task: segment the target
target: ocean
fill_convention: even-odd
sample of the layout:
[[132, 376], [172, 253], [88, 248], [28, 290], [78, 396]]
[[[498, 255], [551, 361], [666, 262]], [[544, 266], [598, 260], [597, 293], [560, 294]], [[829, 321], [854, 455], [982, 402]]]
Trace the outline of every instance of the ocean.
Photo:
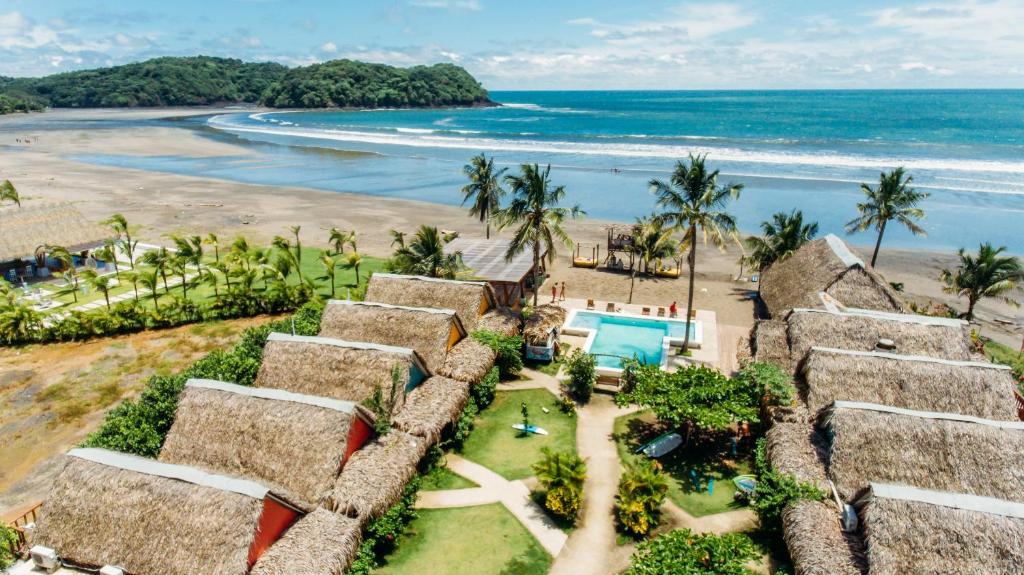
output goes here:
[[[861, 183], [876, 184], [880, 171], [903, 165], [914, 178], [914, 187], [932, 194], [924, 204], [926, 237], [915, 237], [902, 228], [889, 226], [885, 246], [948, 250], [989, 241], [1024, 254], [1024, 91], [630, 91], [492, 92], [492, 98], [503, 106], [491, 108], [408, 110], [237, 112], [180, 123], [209, 135], [251, 145], [258, 156], [230, 158], [79, 156], [85, 161], [275, 185], [294, 185], [459, 205], [464, 178], [460, 168], [473, 155], [483, 151], [511, 170], [521, 163], [551, 164], [553, 183], [566, 186], [568, 203], [579, 203], [590, 217], [628, 222], [655, 209], [647, 181], [668, 176], [676, 161], [692, 153], [705, 154], [722, 181], [744, 183], [742, 198], [731, 207], [744, 231], [753, 232], [775, 211], [797, 209], [820, 224], [821, 232], [843, 234], [843, 225], [855, 216]], [[851, 243], [869, 245], [875, 237], [870, 232], [850, 236]]]

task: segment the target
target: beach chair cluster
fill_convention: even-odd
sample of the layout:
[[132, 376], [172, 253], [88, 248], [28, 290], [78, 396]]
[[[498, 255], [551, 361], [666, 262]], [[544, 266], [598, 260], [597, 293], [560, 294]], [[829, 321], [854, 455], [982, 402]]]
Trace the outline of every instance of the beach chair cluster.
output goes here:
[[[656, 307], [656, 317], [663, 318], [676, 318], [679, 314], [670, 312], [666, 307]], [[604, 309], [605, 313], [619, 313], [624, 310], [613, 302], [607, 302]], [[642, 306], [640, 315], [645, 316], [651, 316], [653, 308], [648, 306]], [[594, 299], [588, 299], [586, 309], [592, 311], [597, 309], [597, 305]], [[698, 311], [694, 309], [690, 313], [690, 319], [695, 319]]]

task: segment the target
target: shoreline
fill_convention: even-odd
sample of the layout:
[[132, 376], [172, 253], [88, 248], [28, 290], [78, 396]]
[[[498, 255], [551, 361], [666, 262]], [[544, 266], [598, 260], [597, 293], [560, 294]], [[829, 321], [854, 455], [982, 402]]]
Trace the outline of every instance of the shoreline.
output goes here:
[[[483, 237], [483, 226], [467, 215], [464, 208], [419, 200], [323, 190], [299, 185], [281, 186], [243, 183], [239, 181], [82, 163], [64, 157], [80, 153], [207, 158], [256, 156], [248, 147], [204, 136], [191, 129], [165, 126], [109, 126], [99, 130], [60, 123], [101, 118], [139, 120], [193, 116], [230, 112], [225, 107], [128, 111], [116, 109], [45, 112], [32, 120], [44, 117], [54, 124], [45, 128], [20, 130], [22, 122], [0, 117], [0, 147], [17, 152], [0, 154], [0, 175], [13, 181], [27, 203], [42, 199], [73, 201], [87, 218], [98, 221], [120, 211], [131, 223], [143, 225], [137, 237], [150, 243], [166, 243], [168, 233], [217, 233], [225, 244], [237, 234], [243, 234], [252, 242], [268, 243], [274, 235], [286, 235], [288, 226], [302, 225], [302, 243], [326, 247], [327, 230], [333, 226], [357, 230], [361, 252], [384, 257], [391, 253], [389, 229], [411, 232], [422, 223], [457, 230], [466, 237]], [[738, 250], [732, 249], [722, 255], [710, 247], [698, 246], [696, 304], [721, 309], [727, 324], [741, 326], [753, 324], [748, 301], [735, 295], [756, 288], [756, 284], [736, 282]], [[878, 269], [889, 281], [904, 283], [907, 298], [922, 304], [930, 300], [964, 306], [942, 291], [937, 274], [955, 261], [955, 252], [929, 249], [885, 249], [883, 243]], [[553, 280], [568, 282], [571, 296], [626, 300], [629, 278], [613, 273], [569, 267], [569, 249], [562, 249], [552, 269]], [[637, 277], [635, 302], [664, 305], [673, 300], [685, 300], [686, 282]], [[597, 243], [603, 253], [607, 226], [629, 224], [593, 219], [567, 224], [570, 236], [588, 252]], [[1017, 347], [1021, 338], [1007, 326], [985, 321], [983, 333]], [[979, 305], [983, 317], [1016, 317], [1021, 311], [992, 300]], [[870, 256], [870, 237], [866, 233], [850, 243], [862, 257]], [[14, 141], [27, 135], [33, 138], [32, 145], [19, 145]]]

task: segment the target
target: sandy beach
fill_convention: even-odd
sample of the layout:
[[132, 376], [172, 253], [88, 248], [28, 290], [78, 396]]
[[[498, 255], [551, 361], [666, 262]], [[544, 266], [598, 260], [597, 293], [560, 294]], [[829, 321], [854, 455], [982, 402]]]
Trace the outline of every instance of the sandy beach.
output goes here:
[[[212, 231], [225, 239], [244, 234], [251, 242], [267, 242], [275, 235], [284, 235], [290, 226], [301, 225], [304, 245], [326, 245], [328, 228], [357, 229], [361, 252], [384, 257], [390, 253], [389, 229], [412, 231], [420, 224], [435, 225], [471, 237], [483, 236], [483, 227], [459, 208], [429, 203], [349, 193], [330, 192], [296, 187], [261, 186], [214, 179], [85, 164], [68, 158], [76, 153], [205, 157], [256, 155], [250, 148], [205, 138], [190, 129], [135, 124], [131, 127], [89, 127], [88, 121], [115, 118], [137, 120], [212, 113], [223, 110], [185, 109], [59, 111], [28, 116], [20, 115], [0, 117], [0, 177], [12, 180], [26, 203], [47, 200], [71, 201], [89, 218], [99, 220], [119, 211], [140, 228], [136, 235], [145, 242], [162, 243], [170, 233], [206, 234]], [[742, 329], [753, 324], [753, 314], [749, 299], [755, 284], [737, 280], [739, 250], [733, 247], [725, 252], [699, 247], [696, 306], [717, 311], [720, 323]], [[877, 268], [888, 280], [904, 284], [906, 298], [922, 304], [931, 301], [964, 305], [943, 292], [937, 277], [942, 268], [955, 264], [955, 254], [926, 251], [882, 250]], [[624, 301], [630, 288], [626, 274], [571, 268], [566, 248], [551, 268], [554, 281], [566, 281], [569, 297]], [[1000, 302], [984, 301], [978, 309], [983, 334], [1015, 347], [1021, 344], [1018, 330], [994, 319], [1013, 320], [1021, 311]], [[634, 303], [668, 306], [673, 300], [685, 302], [686, 281], [637, 277]], [[585, 246], [604, 245], [608, 221], [586, 219], [569, 225], [570, 235]], [[859, 243], [872, 240], [866, 233], [852, 238]]]

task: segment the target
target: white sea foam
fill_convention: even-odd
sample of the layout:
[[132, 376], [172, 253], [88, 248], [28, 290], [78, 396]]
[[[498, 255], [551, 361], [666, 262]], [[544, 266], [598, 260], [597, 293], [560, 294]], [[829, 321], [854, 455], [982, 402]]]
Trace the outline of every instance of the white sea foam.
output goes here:
[[430, 148], [469, 149], [476, 150], [634, 157], [665, 158], [675, 159], [690, 154], [708, 154], [717, 161], [739, 162], [772, 165], [825, 166], [848, 168], [890, 169], [895, 166], [903, 166], [909, 170], [923, 170], [998, 173], [1024, 175], [1024, 162], [933, 158], [915, 158], [877, 157], [832, 153], [815, 154], [768, 150], [750, 150], [724, 146], [637, 143], [615, 143], [528, 140], [508, 140], [492, 138], [475, 138], [433, 134], [419, 129], [403, 129], [404, 133], [365, 132], [356, 130], [321, 130], [293, 127], [239, 125], [231, 123], [228, 116], [216, 116], [207, 121], [210, 125], [228, 131], [284, 135], [294, 137], [375, 144]]
[[400, 133], [407, 134], [430, 134], [435, 133], [435, 130], [430, 129], [414, 128], [397, 127], [393, 128], [390, 128]]

